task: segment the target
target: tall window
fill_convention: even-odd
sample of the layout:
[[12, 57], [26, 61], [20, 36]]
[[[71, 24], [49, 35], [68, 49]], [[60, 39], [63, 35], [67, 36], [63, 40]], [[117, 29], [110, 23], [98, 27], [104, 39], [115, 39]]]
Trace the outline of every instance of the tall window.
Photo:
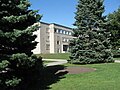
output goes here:
[[65, 34], [65, 30], [64, 29], [63, 34]]
[[72, 32], [69, 32], [69, 35], [72, 35]]
[[57, 45], [60, 45], [60, 41], [57, 41]]
[[63, 31], [64, 30], [60, 30], [61, 35]]
[[50, 40], [50, 36], [48, 36], [47, 35], [46, 42], [49, 42]]

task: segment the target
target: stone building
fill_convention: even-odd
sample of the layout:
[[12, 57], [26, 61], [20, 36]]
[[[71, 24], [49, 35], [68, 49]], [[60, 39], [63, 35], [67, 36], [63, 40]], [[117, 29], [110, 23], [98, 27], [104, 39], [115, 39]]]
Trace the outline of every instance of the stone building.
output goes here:
[[69, 46], [69, 40], [71, 40], [73, 38], [72, 33], [72, 28], [71, 28], [61, 25], [53, 23], [49, 24], [50, 23], [40, 22], [39, 25], [40, 26], [39, 30], [38, 30], [35, 32], [33, 33], [37, 35], [36, 41], [38, 42], [37, 46], [36, 47], [33, 51], [34, 54], [47, 53], [64, 53], [68, 52]]

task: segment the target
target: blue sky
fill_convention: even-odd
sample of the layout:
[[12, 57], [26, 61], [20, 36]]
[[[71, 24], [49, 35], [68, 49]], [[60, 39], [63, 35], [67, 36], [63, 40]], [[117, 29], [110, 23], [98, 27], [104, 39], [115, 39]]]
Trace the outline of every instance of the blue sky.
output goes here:
[[[76, 7], [77, 3], [78, 0], [30, 0], [30, 1], [32, 5], [31, 4], [31, 9], [38, 10], [39, 10], [39, 13], [43, 15], [42, 19], [40, 20], [48, 23], [55, 23], [71, 27], [73, 27], [72, 25], [75, 21], [74, 16], [75, 18], [75, 16], [74, 12], [76, 11]], [[120, 7], [120, 0], [105, 0], [104, 4], [105, 6], [105, 11], [104, 15], [108, 15], [106, 14], [111, 13], [119, 8], [117, 7]]]

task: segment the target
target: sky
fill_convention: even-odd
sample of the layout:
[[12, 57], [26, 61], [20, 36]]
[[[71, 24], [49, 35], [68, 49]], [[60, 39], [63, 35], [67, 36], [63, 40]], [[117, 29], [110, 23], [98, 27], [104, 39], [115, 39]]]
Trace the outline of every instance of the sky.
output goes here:
[[[31, 5], [30, 9], [37, 10], [39, 10], [39, 14], [43, 15], [42, 19], [40, 20], [47, 23], [55, 23], [66, 26], [71, 27], [73, 27], [73, 23], [75, 22], [74, 16], [75, 17], [76, 8], [77, 2], [79, 0], [29, 0], [32, 5]], [[108, 14], [113, 12], [119, 8], [120, 6], [120, 0], [104, 0], [104, 2], [105, 10], [104, 15], [108, 15]]]

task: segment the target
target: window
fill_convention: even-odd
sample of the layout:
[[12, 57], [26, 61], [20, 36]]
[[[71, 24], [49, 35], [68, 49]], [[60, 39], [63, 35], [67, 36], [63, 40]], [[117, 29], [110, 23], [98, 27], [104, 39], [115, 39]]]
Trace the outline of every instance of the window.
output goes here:
[[60, 30], [55, 28], [55, 33], [59, 33], [60, 31]]
[[46, 44], [46, 50], [50, 50], [50, 45], [48, 44]]
[[57, 29], [55, 27], [54, 30], [55, 34], [57, 31]]
[[69, 31], [69, 35], [72, 35], [71, 31], [70, 33]]
[[57, 41], [57, 45], [60, 45], [60, 41]]
[[68, 31], [67, 30], [65, 34], [68, 35]]
[[63, 37], [62, 40], [64, 42], [69, 42], [70, 39], [66, 38]]
[[65, 42], [67, 40], [64, 38], [62, 38], [62, 41]]
[[50, 38], [50, 36], [47, 36], [46, 41], [49, 42]]
[[61, 35], [63, 31], [64, 30], [60, 30]]
[[69, 39], [65, 40], [68, 42], [69, 42]]
[[68, 35], [72, 35], [72, 32], [70, 31], [65, 30], [57, 28], [54, 28], [54, 32], [60, 34]]
[[63, 34], [65, 34], [65, 31], [63, 31]]
[[49, 37], [51, 36], [47, 36], [47, 39], [51, 38]]
[[63, 51], [67, 51], [68, 49], [68, 45], [63, 45]]

